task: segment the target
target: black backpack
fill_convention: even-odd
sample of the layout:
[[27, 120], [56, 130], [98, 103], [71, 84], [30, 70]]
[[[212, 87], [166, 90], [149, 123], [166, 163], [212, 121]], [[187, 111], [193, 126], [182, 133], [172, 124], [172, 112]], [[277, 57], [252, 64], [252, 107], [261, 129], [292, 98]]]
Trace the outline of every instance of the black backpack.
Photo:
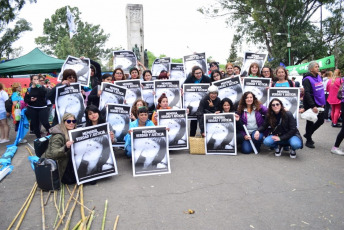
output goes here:
[[6, 112], [11, 113], [12, 113], [13, 101], [12, 103], [11, 96], [9, 96], [9, 97], [5, 102], [5, 106]]

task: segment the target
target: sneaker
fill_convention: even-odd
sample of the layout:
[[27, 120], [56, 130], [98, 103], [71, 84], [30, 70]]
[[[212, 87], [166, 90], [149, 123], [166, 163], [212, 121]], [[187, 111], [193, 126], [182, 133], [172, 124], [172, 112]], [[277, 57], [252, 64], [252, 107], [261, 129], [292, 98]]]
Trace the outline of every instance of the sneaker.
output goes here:
[[275, 148], [275, 156], [277, 157], [281, 156], [282, 150], [283, 152], [283, 147], [279, 146], [280, 147]]
[[296, 151], [291, 149], [290, 152], [290, 158], [294, 158], [292, 159], [296, 158]]
[[313, 141], [306, 141], [306, 144], [305, 145], [309, 148], [315, 148], [314, 143]]
[[336, 127], [335, 128], [337, 127], [341, 127], [341, 125], [337, 123], [337, 124], [332, 123], [332, 127]]
[[315, 142], [311, 139], [313, 138], [309, 138], [305, 135], [307, 134], [302, 135], [305, 136], [303, 137], [307, 139], [307, 142], [309, 142], [313, 144], [314, 146]]
[[28, 142], [26, 139], [23, 139], [18, 143], [23, 144], [24, 144]]
[[1, 143], [7, 143], [11, 141], [8, 139], [2, 139], [0, 142]]
[[344, 151], [343, 153], [339, 148], [333, 147], [332, 146], [331, 153], [339, 155], [344, 155]]

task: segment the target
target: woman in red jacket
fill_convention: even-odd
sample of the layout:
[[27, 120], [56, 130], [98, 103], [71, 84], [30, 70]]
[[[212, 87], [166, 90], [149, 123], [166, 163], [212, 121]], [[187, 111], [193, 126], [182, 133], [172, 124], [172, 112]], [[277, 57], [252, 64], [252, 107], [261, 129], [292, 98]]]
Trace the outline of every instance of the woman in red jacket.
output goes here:
[[343, 80], [341, 78], [341, 74], [339, 69], [336, 69], [334, 72], [333, 78], [332, 79], [328, 81], [326, 89], [327, 92], [329, 93], [327, 101], [331, 106], [331, 111], [332, 127], [340, 127], [340, 125], [338, 123], [338, 118], [340, 117], [341, 111], [341, 101], [337, 98], [337, 94], [341, 84], [343, 83]]

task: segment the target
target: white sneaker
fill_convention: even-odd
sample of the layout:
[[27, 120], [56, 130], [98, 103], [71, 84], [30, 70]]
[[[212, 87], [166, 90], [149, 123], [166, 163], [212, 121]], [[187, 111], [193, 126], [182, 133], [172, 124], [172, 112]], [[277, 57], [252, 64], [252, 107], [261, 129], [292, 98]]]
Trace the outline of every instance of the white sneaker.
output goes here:
[[0, 143], [3, 143], [5, 140], [6, 139], [0, 139]]
[[8, 139], [2, 139], [0, 143], [7, 143], [11, 141]]
[[282, 152], [283, 152], [283, 147], [279, 146], [276, 148], [275, 149], [275, 155], [276, 157], [280, 157]]
[[339, 155], [344, 155], [344, 151], [343, 153], [339, 148], [333, 147], [332, 146], [331, 153]]
[[29, 142], [25, 139], [22, 139], [19, 143], [23, 144]]

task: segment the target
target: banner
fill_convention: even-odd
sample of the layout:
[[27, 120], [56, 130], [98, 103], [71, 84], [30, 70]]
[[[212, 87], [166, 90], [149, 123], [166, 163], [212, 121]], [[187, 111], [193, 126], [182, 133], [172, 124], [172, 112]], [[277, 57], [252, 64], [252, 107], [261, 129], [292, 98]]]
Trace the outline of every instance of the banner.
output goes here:
[[205, 140], [206, 154], [210, 154], [233, 155], [237, 155], [236, 137], [235, 114], [233, 113], [223, 113], [219, 114], [204, 114], [205, 132], [206, 136]]
[[155, 109], [154, 98], [154, 81], [141, 81], [142, 90], [141, 91], [142, 95], [142, 99], [148, 104], [148, 107], [149, 111], [153, 111]]
[[129, 128], [130, 117], [131, 111], [131, 107], [126, 105], [113, 104], [111, 103], [107, 105], [106, 116], [106, 120], [112, 128], [114, 132], [117, 141], [116, 142], [113, 146], [124, 146], [125, 142], [124, 138], [128, 132]]
[[127, 89], [123, 87], [118, 86], [110, 83], [104, 82], [102, 82], [100, 88], [102, 93], [101, 93], [99, 101], [99, 109], [101, 112], [104, 108], [105, 109], [106, 104], [112, 103], [117, 104], [124, 104], [125, 97]]
[[135, 177], [140, 176], [171, 173], [170, 166], [169, 152], [168, 145], [168, 140], [166, 127], [153, 126], [149, 127], [143, 127], [133, 128], [131, 135], [133, 176]]
[[152, 65], [152, 76], [156, 77], [156, 79], [159, 75], [161, 71], [165, 71], [169, 72], [170, 70], [170, 66], [171, 58], [169, 57], [162, 57], [164, 58], [159, 58], [155, 59]]
[[164, 93], [165, 93], [168, 99], [168, 103], [169, 107], [174, 108], [181, 108], [181, 95], [179, 85], [179, 81], [177, 80], [155, 80], [154, 82], [155, 96], [155, 103], [157, 106], [159, 97]]
[[247, 78], [243, 78], [243, 89], [244, 93], [248, 91], [251, 91], [261, 103], [265, 106], [269, 105], [268, 104], [268, 88], [270, 87], [271, 79], [272, 78], [261, 78], [245, 77]]
[[[268, 55], [265, 53], [259, 53], [249, 52], [245, 52], [244, 55], [244, 60], [243, 65], [241, 69], [241, 73], [240, 75], [245, 77], [248, 76], [249, 68], [252, 63], [257, 63], [259, 67], [259, 70], [261, 70], [265, 63]], [[260, 75], [260, 73], [257, 74]]]
[[137, 80], [131, 80], [115, 81], [114, 84], [125, 88], [127, 89], [125, 97], [125, 104], [132, 106], [133, 104], [136, 100], [141, 98], [141, 84], [139, 79]]
[[299, 122], [299, 118], [298, 113], [299, 113], [300, 91], [298, 87], [274, 87], [269, 89], [268, 93], [269, 97], [269, 102], [270, 102], [275, 98], [277, 98], [282, 101], [283, 105], [286, 110], [291, 112], [296, 120], [298, 127]]
[[228, 98], [233, 102], [234, 108], [237, 108], [237, 104], [238, 105], [243, 93], [243, 90], [241, 84], [240, 77], [236, 77], [223, 79], [218, 81], [212, 82], [212, 86], [213, 85], [217, 86], [219, 91], [218, 96], [221, 100], [225, 98]]
[[69, 55], [63, 65], [61, 69], [61, 71], [58, 77], [58, 81], [62, 81], [63, 75], [64, 70], [68, 69], [72, 69], [76, 72], [77, 78], [77, 82], [84, 86], [89, 87], [90, 75], [90, 59], [88, 58], [81, 59]]
[[187, 120], [187, 116], [186, 111], [185, 109], [179, 110], [173, 110], [169, 109], [171, 110], [157, 110], [158, 116], [158, 124], [159, 126], [163, 126], [170, 129], [168, 131], [169, 149], [173, 150], [188, 149], [188, 143]]
[[205, 53], [194, 53], [194, 54], [185, 56], [183, 57], [184, 69], [184, 73], [186, 78], [192, 71], [192, 69], [194, 66], [198, 66], [202, 69], [204, 74], [206, 75], [208, 71], [207, 68], [207, 61]]
[[197, 116], [196, 113], [198, 109], [201, 99], [207, 95], [207, 91], [209, 87], [209, 84], [204, 83], [201, 83], [197, 84], [183, 84], [183, 108], [189, 110], [188, 117], [189, 120], [197, 120]]
[[[293, 76], [298, 75], [309, 72], [308, 68], [309, 62], [308, 63], [304, 63], [299, 65], [291, 66], [287, 66], [286, 68], [289, 72], [289, 74], [287, 75]], [[335, 68], [335, 59], [334, 55], [333, 55], [320, 59], [319, 59], [315, 61], [319, 64], [319, 68], [320, 70], [325, 69]]]
[[111, 139], [109, 133], [109, 128], [107, 123], [97, 125], [68, 131], [70, 139], [74, 142], [71, 147], [72, 155], [72, 160], [76, 178], [78, 185], [103, 178], [112, 176], [118, 174], [116, 162], [111, 143]]
[[65, 113], [70, 113], [74, 115], [77, 121], [77, 125], [80, 126], [86, 121], [85, 115], [84, 110], [85, 112], [84, 99], [81, 93], [81, 87], [79, 83], [72, 83], [68, 86], [69, 85], [62, 85], [56, 88], [56, 97], [55, 102], [58, 119], [59, 123], [60, 123], [62, 118]]
[[183, 84], [186, 79], [184, 72], [184, 67], [183, 63], [170, 63], [170, 74], [169, 79], [172, 80], [179, 80], [181, 86]]
[[129, 74], [129, 70], [134, 67], [136, 66], [137, 60], [136, 56], [135, 56], [134, 52], [130, 51], [114, 51], [113, 54], [114, 58], [113, 63], [113, 69], [120, 68], [125, 72], [123, 73]]

